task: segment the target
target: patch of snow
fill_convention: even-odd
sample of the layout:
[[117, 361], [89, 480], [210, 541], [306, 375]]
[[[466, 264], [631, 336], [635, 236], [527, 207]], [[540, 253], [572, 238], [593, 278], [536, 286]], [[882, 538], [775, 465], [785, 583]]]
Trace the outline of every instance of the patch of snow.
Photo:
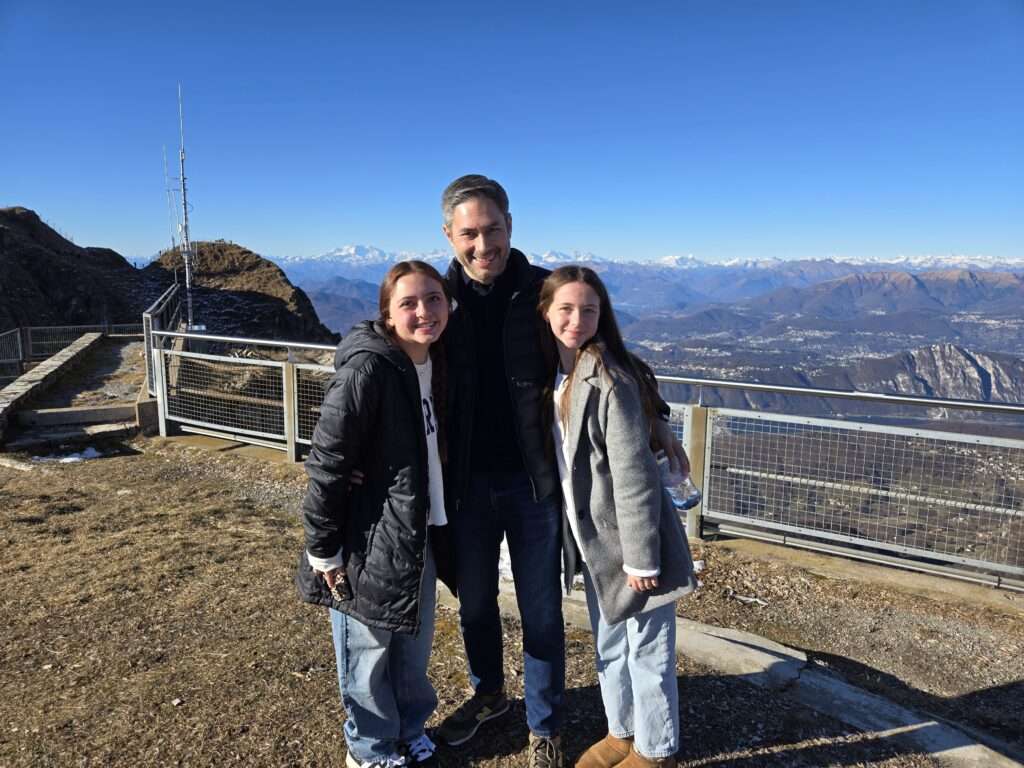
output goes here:
[[39, 462], [72, 463], [87, 460], [101, 458], [105, 455], [92, 446], [88, 446], [84, 451], [63, 455], [33, 456], [31, 460]]

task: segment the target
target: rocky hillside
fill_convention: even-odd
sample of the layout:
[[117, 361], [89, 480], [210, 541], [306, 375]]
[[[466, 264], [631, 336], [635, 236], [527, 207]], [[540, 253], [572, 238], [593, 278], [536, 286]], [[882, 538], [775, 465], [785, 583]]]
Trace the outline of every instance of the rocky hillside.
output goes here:
[[23, 207], [0, 208], [0, 330], [18, 326], [140, 322], [139, 316], [150, 300], [159, 293], [159, 285], [144, 277], [116, 252], [105, 248], [82, 247], [70, 242], [44, 223], [36, 213]]
[[[978, 352], [953, 344], [938, 344], [883, 358], [864, 358], [843, 366], [834, 366], [812, 371], [781, 367], [758, 377], [761, 383], [906, 395], [986, 402], [1024, 403], [1024, 359], [1008, 355]], [[903, 408], [808, 397], [705, 388], [701, 399], [707, 406], [759, 410], [808, 415], [865, 414], [884, 416], [925, 416], [923, 409], [911, 407]], [[697, 393], [689, 386], [663, 384], [664, 396], [670, 401], [695, 402]], [[947, 414], [954, 417], [977, 416], [966, 411]]]
[[[241, 245], [219, 240], [193, 243], [197, 256], [193, 292], [195, 321], [206, 325], [209, 333], [312, 342], [332, 342], [338, 338], [321, 323], [313, 306], [306, 294], [290, 282], [278, 266]], [[169, 275], [178, 268], [181, 281], [181, 259], [177, 252], [167, 251], [144, 272]]]
[[[174, 269], [182, 264], [177, 253], [167, 253], [143, 270], [136, 269], [119, 254], [108, 248], [78, 246], [60, 235], [31, 210], [22, 207], [0, 208], [0, 331], [19, 326], [92, 324], [103, 323], [141, 323], [141, 314], [174, 279]], [[328, 343], [336, 338], [319, 320], [307, 296], [291, 284], [277, 266], [249, 250], [235, 244], [219, 241], [198, 244], [198, 260], [194, 295], [195, 321], [206, 325], [209, 333]]]

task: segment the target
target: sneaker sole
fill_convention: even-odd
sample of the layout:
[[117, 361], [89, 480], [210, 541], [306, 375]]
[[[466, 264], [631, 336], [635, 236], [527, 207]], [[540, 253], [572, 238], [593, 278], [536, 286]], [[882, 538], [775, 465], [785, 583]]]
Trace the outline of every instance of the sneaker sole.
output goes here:
[[440, 733], [436, 734], [449, 746], [453, 747], [463, 745], [469, 741], [475, 736], [481, 725], [489, 721], [500, 717], [508, 712], [510, 708], [509, 700], [505, 699], [503, 707], [490, 713], [488, 716], [477, 720], [473, 728], [467, 735], [460, 739], [456, 740], [446, 740]]
[[368, 765], [378, 765], [378, 763], [365, 763], [365, 764], [361, 762], [350, 754], [347, 754], [345, 764], [346, 768], [363, 768]]

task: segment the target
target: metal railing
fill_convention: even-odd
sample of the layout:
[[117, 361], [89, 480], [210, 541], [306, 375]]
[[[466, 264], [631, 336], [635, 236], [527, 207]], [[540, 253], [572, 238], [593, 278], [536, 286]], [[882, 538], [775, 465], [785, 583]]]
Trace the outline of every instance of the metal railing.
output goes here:
[[32, 361], [45, 360], [60, 351], [86, 333], [102, 333], [109, 336], [133, 336], [142, 335], [143, 329], [142, 324], [106, 324], [55, 326], [32, 326], [24, 329], [26, 338], [27, 358]]
[[[944, 432], [869, 422], [674, 404], [670, 423], [690, 454], [693, 478], [704, 491], [704, 502], [688, 513], [687, 526], [691, 535], [712, 531], [757, 537], [981, 581], [1024, 590], [1024, 440], [984, 436], [961, 422]], [[154, 354], [162, 434], [172, 422], [180, 428], [278, 448], [298, 460], [302, 447], [310, 445], [332, 365], [296, 361], [303, 355], [324, 355], [332, 346], [154, 331]], [[685, 384], [698, 388], [723, 387], [928, 409], [974, 411], [991, 415], [1024, 417], [1024, 405], [992, 403], [780, 386], [665, 376], [658, 378], [662, 385]], [[248, 350], [264, 348], [266, 359], [209, 353], [215, 345]]]
[[142, 324], [118, 324], [104, 323], [100, 324], [57, 326], [32, 326], [13, 329], [0, 334], [0, 380], [17, 378], [23, 372], [25, 364], [45, 360], [64, 349], [84, 334], [97, 332], [109, 336], [138, 336], [143, 334], [144, 329]]
[[21, 329], [17, 328], [0, 333], [0, 383], [5, 383], [20, 376], [22, 372], [22, 365], [24, 358]]
[[142, 321], [146, 362], [147, 380], [147, 389], [150, 395], [156, 395], [153, 367], [153, 331], [170, 330], [177, 330], [181, 317], [181, 305], [179, 287], [176, 281], [142, 314]]
[[155, 393], [158, 399], [162, 433], [166, 435], [166, 422], [173, 422], [185, 431], [200, 432], [284, 450], [297, 459], [302, 445], [310, 444], [327, 382], [334, 369], [331, 365], [311, 361], [333, 355], [335, 346], [271, 340], [151, 330], [153, 348], [151, 360]]

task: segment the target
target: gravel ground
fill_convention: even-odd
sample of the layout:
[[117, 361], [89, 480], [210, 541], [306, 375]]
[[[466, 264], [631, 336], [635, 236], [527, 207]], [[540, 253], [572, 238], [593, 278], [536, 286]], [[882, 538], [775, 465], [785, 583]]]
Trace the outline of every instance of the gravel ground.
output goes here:
[[[0, 766], [199, 765], [338, 766], [344, 753], [329, 630], [323, 611], [298, 603], [290, 577], [302, 534], [294, 510], [305, 483], [299, 467], [260, 459], [259, 452], [201, 441], [137, 439], [102, 459], [64, 464], [31, 462], [30, 457], [5, 456], [33, 466], [26, 472], [0, 464], [0, 616], [5, 642], [0, 645]], [[930, 757], [908, 753], [882, 734], [863, 733], [733, 678], [684, 662], [679, 671], [683, 728], [682, 766], [933, 766]], [[777, 600], [750, 578], [788, 578], [791, 590], [802, 591], [799, 570], [767, 569], [711, 544], [701, 554], [709, 564], [705, 588], [686, 614], [704, 621], [717, 611], [722, 624], [737, 626], [754, 614], [726, 593], [727, 579], [739, 579], [731, 589]], [[566, 749], [572, 757], [603, 734], [604, 726], [588, 634], [569, 631]], [[520, 699], [508, 717], [492, 725], [466, 750], [441, 752], [444, 766], [524, 766], [527, 734]], [[455, 615], [441, 609], [431, 671], [439, 696], [438, 718], [453, 710], [466, 694], [465, 665]], [[862, 636], [861, 617], [843, 630], [844, 611], [834, 611], [832, 637], [847, 636], [849, 661], [874, 655], [878, 671], [891, 621], [879, 620], [879, 630]], [[521, 658], [516, 624], [505, 624], [510, 693], [521, 698]], [[836, 604], [853, 599], [857, 618], [871, 606], [833, 587], [806, 591], [805, 598]], [[961, 665], [957, 689], [989, 690], [991, 673], [970, 677], [980, 664]], [[896, 616], [885, 607], [914, 613], [894, 586], [879, 619]], [[962, 627], [977, 628], [975, 611], [956, 605]], [[909, 676], [904, 686], [921, 691], [927, 682]], [[784, 636], [783, 641], [809, 648], [813, 643]], [[967, 647], [969, 653], [989, 653], [988, 645]]]
[[109, 405], [134, 403], [146, 379], [144, 343], [141, 339], [104, 337], [88, 354], [88, 360], [61, 378], [53, 388], [47, 390], [32, 407], [39, 408]]

